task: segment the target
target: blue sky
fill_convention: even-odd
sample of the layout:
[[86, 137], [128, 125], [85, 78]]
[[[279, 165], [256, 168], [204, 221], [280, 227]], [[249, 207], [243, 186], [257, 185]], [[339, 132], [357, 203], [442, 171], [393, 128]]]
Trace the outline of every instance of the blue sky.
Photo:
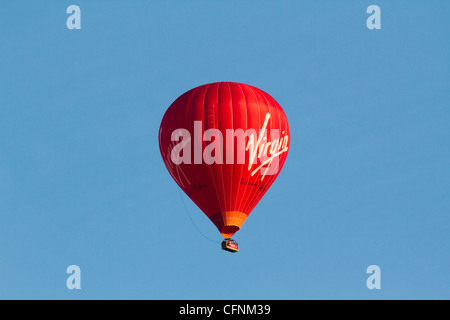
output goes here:
[[[0, 299], [450, 299], [449, 279], [450, 143], [450, 72], [449, 3], [445, 1], [217, 1], [7, 1], [0, 8]], [[285, 110], [291, 127], [291, 145], [287, 161], [277, 180], [235, 236], [241, 247], [237, 255], [220, 250], [221, 236], [212, 224], [179, 189], [168, 173], [159, 154], [157, 134], [164, 111], [180, 95], [195, 86], [217, 81], [234, 81], [253, 85], [271, 94]], [[66, 267], [75, 264], [81, 267], [81, 291], [66, 288]], [[66, 8], [73, 3], [81, 7], [81, 30], [68, 30]], [[381, 30], [368, 30], [366, 8], [374, 3], [381, 8]], [[381, 290], [368, 290], [366, 268], [375, 264], [381, 268]]]

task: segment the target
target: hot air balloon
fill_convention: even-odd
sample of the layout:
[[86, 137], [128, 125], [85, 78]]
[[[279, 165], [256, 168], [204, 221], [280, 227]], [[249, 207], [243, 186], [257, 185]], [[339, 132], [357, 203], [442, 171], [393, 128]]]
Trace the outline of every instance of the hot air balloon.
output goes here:
[[199, 86], [184, 93], [173, 102], [164, 114], [159, 131], [159, 147], [165, 166], [178, 185], [212, 222], [223, 236], [222, 249], [237, 253], [239, 245], [231, 238], [242, 226], [244, 222], [260, 200], [274, 182], [285, 162], [290, 144], [290, 131], [286, 116], [280, 105], [267, 93], [253, 86], [234, 82], [217, 82]]

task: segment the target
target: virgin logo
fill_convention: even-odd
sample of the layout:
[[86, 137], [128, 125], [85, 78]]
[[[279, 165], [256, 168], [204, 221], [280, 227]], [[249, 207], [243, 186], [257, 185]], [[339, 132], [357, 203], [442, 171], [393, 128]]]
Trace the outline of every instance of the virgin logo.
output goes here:
[[[226, 148], [225, 159], [223, 149], [223, 134], [219, 129], [215, 128], [205, 130], [202, 136], [202, 130], [203, 126], [202, 121], [194, 121], [193, 146], [190, 132], [186, 129], [181, 128], [173, 131], [171, 137], [171, 142], [179, 142], [172, 147], [170, 159], [176, 165], [183, 164], [200, 164], [205, 163], [209, 165], [214, 164], [245, 164], [246, 157], [248, 160], [248, 169], [253, 177], [259, 170], [260, 172], [262, 181], [266, 175], [273, 175], [279, 172], [279, 156], [288, 151], [288, 137], [283, 130], [280, 135], [279, 129], [270, 129], [270, 141], [267, 140], [268, 132], [267, 128], [271, 115], [267, 113], [262, 127], [258, 133], [252, 128], [245, 131], [242, 129], [226, 129], [225, 136], [226, 140], [225, 147]], [[206, 145], [206, 141], [211, 143]], [[192, 159], [192, 149], [194, 154]]]

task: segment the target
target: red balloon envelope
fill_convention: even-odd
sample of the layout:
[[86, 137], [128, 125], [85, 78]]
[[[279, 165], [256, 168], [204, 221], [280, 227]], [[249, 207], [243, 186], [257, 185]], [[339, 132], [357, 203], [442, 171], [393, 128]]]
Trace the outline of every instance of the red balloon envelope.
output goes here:
[[290, 132], [286, 115], [280, 106], [270, 95], [259, 89], [249, 85], [232, 82], [219, 82], [199, 86], [183, 94], [172, 103], [163, 117], [159, 132], [159, 144], [162, 157], [170, 174], [180, 187], [216, 226], [224, 238], [228, 238], [241, 228], [246, 219], [277, 177], [286, 159], [290, 143]]

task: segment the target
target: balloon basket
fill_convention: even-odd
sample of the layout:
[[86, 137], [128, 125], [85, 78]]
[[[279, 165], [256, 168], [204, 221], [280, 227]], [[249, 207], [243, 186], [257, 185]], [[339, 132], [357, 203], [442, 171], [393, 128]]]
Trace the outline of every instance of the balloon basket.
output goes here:
[[230, 252], [238, 252], [239, 250], [238, 244], [235, 240], [231, 239], [227, 239], [223, 240], [221, 245], [223, 250]]

